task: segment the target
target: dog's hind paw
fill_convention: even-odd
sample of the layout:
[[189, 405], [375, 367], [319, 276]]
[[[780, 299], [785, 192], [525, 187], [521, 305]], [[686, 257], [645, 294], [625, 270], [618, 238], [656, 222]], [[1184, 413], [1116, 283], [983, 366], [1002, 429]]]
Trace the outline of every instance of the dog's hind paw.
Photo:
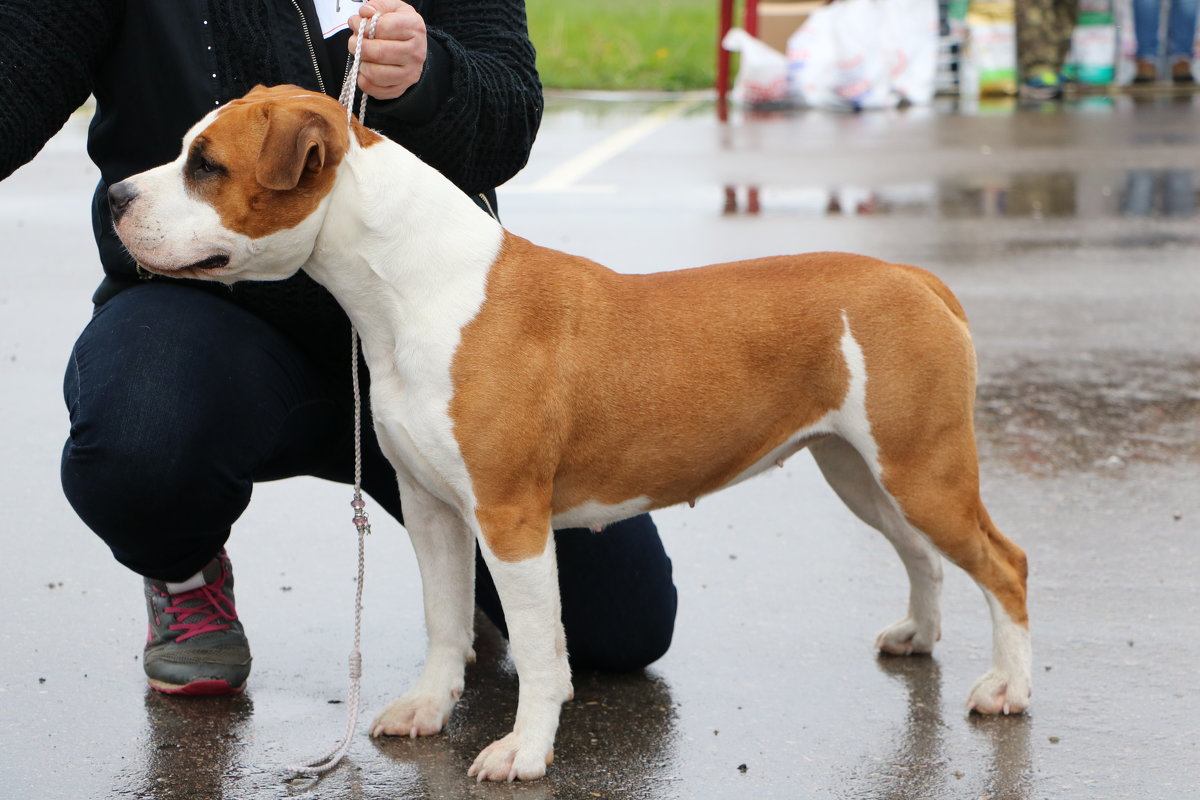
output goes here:
[[937, 625], [922, 625], [911, 617], [907, 617], [889, 626], [879, 633], [875, 641], [875, 647], [883, 652], [895, 655], [931, 654], [936, 641], [940, 640], [941, 634]]
[[967, 710], [990, 715], [1002, 714], [1006, 715], [1023, 713], [1028, 707], [1031, 695], [1030, 682], [1028, 676], [1011, 675], [999, 670], [993, 669], [988, 672], [975, 684], [967, 700]]
[[553, 748], [524, 741], [515, 731], [483, 749], [468, 771], [468, 775], [477, 777], [478, 781], [512, 781], [516, 779], [524, 781], [536, 780], [544, 776], [547, 768], [553, 760]]
[[450, 713], [457, 699], [457, 695], [448, 695], [443, 698], [420, 695], [405, 695], [389, 704], [376, 718], [370, 727], [371, 736], [376, 737], [383, 735], [416, 737], [436, 734], [448, 723]]

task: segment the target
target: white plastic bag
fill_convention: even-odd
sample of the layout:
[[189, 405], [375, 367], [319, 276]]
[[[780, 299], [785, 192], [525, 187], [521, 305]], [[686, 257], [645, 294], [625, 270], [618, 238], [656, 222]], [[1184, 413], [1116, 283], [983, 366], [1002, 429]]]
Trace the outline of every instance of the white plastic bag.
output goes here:
[[835, 107], [841, 104], [835, 89], [835, 79], [837, 51], [833, 26], [838, 7], [834, 4], [815, 9], [787, 42], [788, 82], [789, 95], [797, 102], [813, 107]]
[[881, 2], [874, 0], [844, 0], [833, 7], [839, 12], [834, 18], [833, 27], [837, 57], [834, 75], [834, 90], [842, 103], [852, 109], [875, 109], [892, 107], [898, 104], [890, 85], [890, 56], [887, 50], [887, 37], [880, 10]]
[[859, 110], [894, 107], [902, 99], [915, 104], [928, 104], [932, 99], [935, 89], [938, 25], [936, 0], [844, 0], [815, 10], [788, 42], [789, 89], [795, 99], [808, 106]]
[[878, 4], [883, 16], [883, 28], [886, 32], [886, 39], [882, 44], [888, 56], [891, 88], [898, 98], [916, 105], [926, 105], [932, 102], [935, 91], [938, 52], [939, 20], [936, 0], [882, 0]]
[[787, 76], [787, 60], [785, 56], [740, 28], [734, 28], [727, 33], [722, 42], [724, 50], [741, 53], [740, 64], [731, 95], [734, 102], [743, 105], [761, 105], [782, 103], [788, 101]]

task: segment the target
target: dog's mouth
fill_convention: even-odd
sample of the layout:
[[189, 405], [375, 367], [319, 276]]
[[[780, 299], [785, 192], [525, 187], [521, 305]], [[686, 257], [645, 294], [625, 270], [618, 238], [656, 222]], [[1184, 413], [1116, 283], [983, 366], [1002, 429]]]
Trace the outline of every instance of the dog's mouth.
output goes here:
[[230, 256], [223, 254], [216, 254], [178, 268], [163, 268], [142, 262], [141, 266], [148, 271], [162, 275], [173, 277], [182, 277], [200, 279], [212, 278], [219, 275], [229, 266]]
[[184, 270], [195, 273], [217, 270], [228, 266], [230, 261], [229, 255], [214, 255], [184, 267]]

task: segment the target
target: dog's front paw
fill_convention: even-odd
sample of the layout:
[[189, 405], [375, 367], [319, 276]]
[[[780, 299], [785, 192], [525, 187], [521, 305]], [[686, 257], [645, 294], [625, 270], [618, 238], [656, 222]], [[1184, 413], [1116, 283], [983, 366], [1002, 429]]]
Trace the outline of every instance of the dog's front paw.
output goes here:
[[968, 698], [967, 710], [983, 714], [1019, 714], [1024, 712], [1029, 705], [1031, 693], [1029, 677], [992, 669], [975, 684]]
[[369, 729], [374, 738], [383, 735], [416, 737], [436, 734], [448, 723], [450, 713], [461, 692], [439, 697], [433, 697], [425, 695], [409, 694], [391, 702], [376, 718]]
[[921, 624], [911, 617], [907, 617], [881, 631], [876, 638], [875, 647], [881, 651], [894, 655], [928, 654], [932, 652], [936, 641], [940, 640], [941, 634], [938, 625]]
[[524, 781], [535, 780], [544, 776], [547, 768], [553, 759], [553, 748], [524, 741], [517, 733], [513, 732], [491, 744], [480, 753], [469, 770], [467, 775], [477, 777], [479, 781], [510, 781], [517, 779]]

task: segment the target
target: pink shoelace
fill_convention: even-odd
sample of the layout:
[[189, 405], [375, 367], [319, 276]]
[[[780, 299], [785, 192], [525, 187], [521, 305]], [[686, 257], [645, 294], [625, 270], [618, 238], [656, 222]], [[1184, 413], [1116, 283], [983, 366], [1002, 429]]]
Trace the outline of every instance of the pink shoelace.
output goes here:
[[[185, 631], [176, 638], [176, 642], [181, 642], [200, 634], [229, 629], [230, 625], [221, 621], [237, 621], [236, 610], [231, 600], [222, 593], [227, 574], [223, 571], [220, 577], [212, 583], [171, 597], [175, 603], [164, 609], [165, 613], [177, 615], [180, 621], [168, 626], [171, 631]], [[205, 614], [200, 620], [188, 622], [182, 620]], [[186, 606], [185, 602], [200, 599], [200, 603], [194, 606]]]

